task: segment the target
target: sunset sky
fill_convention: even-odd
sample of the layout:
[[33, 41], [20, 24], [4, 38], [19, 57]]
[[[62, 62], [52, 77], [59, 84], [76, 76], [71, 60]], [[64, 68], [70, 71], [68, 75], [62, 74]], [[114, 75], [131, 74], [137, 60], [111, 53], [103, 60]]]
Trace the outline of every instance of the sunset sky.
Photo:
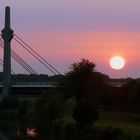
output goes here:
[[[59, 71], [62, 73], [68, 72], [68, 66], [74, 62], [80, 61], [81, 58], [85, 58], [88, 59], [96, 64], [96, 70], [103, 73], [108, 74], [111, 78], [128, 77], [136, 78], [140, 77], [140, 0], [115, 0], [117, 1], [109, 0], [0, 0], [0, 29], [2, 30], [4, 26], [4, 14], [5, 6], [11, 6], [11, 18], [12, 28], [16, 34], [22, 38], [26, 42], [57, 69]], [[13, 39], [12, 45], [12, 49], [14, 50], [21, 56], [28, 61], [28, 63], [36, 69], [39, 73], [43, 73], [50, 74], [46, 69], [33, 59], [31, 59], [30, 55], [24, 51]], [[114, 70], [109, 66], [109, 62], [110, 58], [115, 55], [120, 55], [124, 58], [126, 62], [125, 67], [121, 70]], [[17, 73], [25, 73], [25, 71], [12, 60], [12, 69]], [[2, 50], [0, 48], [0, 58], [3, 58]], [[1, 66], [0, 70], [2, 70]]]

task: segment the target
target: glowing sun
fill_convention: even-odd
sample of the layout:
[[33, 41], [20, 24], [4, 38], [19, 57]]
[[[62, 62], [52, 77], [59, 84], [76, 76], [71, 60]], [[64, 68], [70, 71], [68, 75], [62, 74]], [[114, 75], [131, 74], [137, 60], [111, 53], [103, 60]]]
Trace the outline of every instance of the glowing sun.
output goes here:
[[110, 59], [109, 63], [111, 68], [117, 70], [119, 70], [123, 68], [125, 64], [125, 61], [123, 57], [119, 56], [114, 56]]

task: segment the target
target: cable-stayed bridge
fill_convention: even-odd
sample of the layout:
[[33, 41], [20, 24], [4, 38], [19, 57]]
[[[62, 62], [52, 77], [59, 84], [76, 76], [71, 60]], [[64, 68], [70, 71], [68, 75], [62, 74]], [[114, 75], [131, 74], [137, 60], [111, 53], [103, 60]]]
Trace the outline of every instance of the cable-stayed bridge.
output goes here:
[[42, 82], [38, 82], [38, 80], [33, 82], [22, 82], [18, 81], [14, 82], [11, 80], [11, 74], [15, 74], [14, 70], [11, 69], [11, 58], [15, 60], [27, 73], [36, 76], [36, 80], [38, 78], [38, 74], [37, 70], [32, 67], [26, 61], [24, 57], [24, 59], [16, 52], [12, 49], [11, 48], [11, 42], [12, 40], [16, 42], [19, 45], [26, 51], [37, 61], [42, 65], [49, 71], [54, 75], [61, 75], [61, 73], [47, 61], [40, 55], [29, 45], [11, 29], [10, 20], [10, 7], [6, 7], [5, 14], [5, 26], [3, 30], [2, 29], [2, 33], [0, 36], [0, 48], [3, 49], [3, 58], [4, 59], [0, 58], [0, 66], [4, 67], [3, 68], [3, 80], [0, 84], [0, 94], [1, 92], [3, 96], [7, 96], [12, 93], [19, 93], [23, 92], [24, 93], [44, 92], [47, 90], [45, 89], [56, 87], [56, 83]]
[[[36, 61], [40, 62], [40, 64], [42, 64], [46, 69], [50, 71], [51, 74], [55, 75], [62, 74], [47, 61], [40, 55], [30, 46], [26, 43], [25, 42], [25, 41], [18, 36], [19, 35], [14, 34], [13, 39], [14, 40], [25, 50], [30, 54], [32, 55], [32, 57], [36, 59]], [[29, 74], [33, 74], [38, 75], [38, 74], [37, 70], [36, 70], [28, 64], [28, 62], [20, 56], [15, 51], [11, 49], [11, 56], [25, 71]], [[0, 35], [0, 46], [3, 50], [4, 48], [4, 42], [2, 38], [2, 35]], [[0, 60], [0, 64], [3, 68], [3, 61], [1, 57]], [[10, 71], [14, 74], [16, 73], [12, 70]]]

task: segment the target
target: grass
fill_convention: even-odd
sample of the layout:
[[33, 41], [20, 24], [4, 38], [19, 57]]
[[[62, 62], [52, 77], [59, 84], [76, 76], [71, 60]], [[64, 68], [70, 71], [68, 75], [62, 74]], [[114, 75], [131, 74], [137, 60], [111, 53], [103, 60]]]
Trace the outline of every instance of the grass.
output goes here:
[[105, 111], [100, 111], [100, 118], [95, 124], [95, 126], [102, 128], [110, 127], [117, 128], [121, 128], [125, 133], [134, 135], [137, 136], [135, 135], [140, 135], [140, 115], [136, 114], [128, 113], [117, 112], [113, 111], [115, 112]]
[[120, 128], [126, 133], [136, 135], [140, 135], [140, 125], [135, 123], [122, 122], [118, 122], [107, 120], [98, 120], [95, 124], [96, 126], [102, 128], [111, 127], [116, 128]]
[[[140, 136], [140, 116], [139, 114], [127, 113], [112, 111], [99, 111], [100, 117], [101, 118], [97, 121], [96, 121], [95, 125], [96, 127], [105, 128], [110, 127], [114, 128], [118, 128], [122, 129], [122, 131], [135, 137], [136, 136]], [[67, 112], [64, 117], [64, 120], [65, 124], [70, 123], [75, 123], [74, 119], [72, 117], [72, 112]]]

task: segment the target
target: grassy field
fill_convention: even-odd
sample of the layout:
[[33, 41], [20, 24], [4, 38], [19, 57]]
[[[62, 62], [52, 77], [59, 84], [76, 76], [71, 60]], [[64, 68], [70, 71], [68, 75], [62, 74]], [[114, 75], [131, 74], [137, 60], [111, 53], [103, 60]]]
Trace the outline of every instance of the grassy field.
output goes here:
[[[140, 115], [138, 114], [126, 113], [111, 111], [101, 111], [99, 112], [100, 116], [99, 114], [100, 117], [98, 121], [96, 121], [95, 126], [97, 127], [104, 128], [111, 127], [116, 128], [120, 128], [127, 134], [129, 134], [133, 136], [139, 136], [140, 134]], [[65, 114], [64, 121], [67, 123], [75, 123], [72, 117], [71, 112]]]
[[98, 127], [102, 128], [111, 127], [116, 128], [120, 128], [126, 133], [134, 135], [140, 135], [140, 115], [136, 114], [129, 113], [125, 113], [112, 111], [113, 112], [107, 111], [100, 111], [100, 119], [94, 124]]

